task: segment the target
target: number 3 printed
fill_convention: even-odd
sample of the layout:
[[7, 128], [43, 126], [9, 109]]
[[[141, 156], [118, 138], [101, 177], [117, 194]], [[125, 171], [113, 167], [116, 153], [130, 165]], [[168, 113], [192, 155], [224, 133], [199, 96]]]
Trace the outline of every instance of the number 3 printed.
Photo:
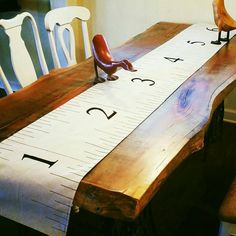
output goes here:
[[144, 79], [138, 78], [134, 78], [130, 80], [133, 82], [136, 82], [134, 81], [138, 80], [142, 82], [150, 82], [149, 86], [151, 86], [155, 85], [155, 81], [154, 81], [150, 79]]

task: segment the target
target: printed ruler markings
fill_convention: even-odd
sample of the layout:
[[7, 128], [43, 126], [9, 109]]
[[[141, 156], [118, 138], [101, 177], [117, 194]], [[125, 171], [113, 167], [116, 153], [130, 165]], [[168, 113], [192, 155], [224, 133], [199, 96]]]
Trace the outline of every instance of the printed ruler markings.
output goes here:
[[156, 100], [158, 99], [153, 97], [155, 96], [150, 97], [152, 98], [147, 98], [148, 101], [155, 106], [158, 101]]
[[[63, 120], [59, 118], [57, 117], [59, 116], [51, 117], [53, 116], [46, 114], [48, 115], [46, 115], [40, 119], [44, 119], [42, 120], [46, 119], [50, 122], [53, 122], [54, 124], [55, 121], [60, 122], [67, 124], [69, 124], [71, 123], [66, 120], [68, 119]], [[48, 118], [50, 119], [47, 119]]]
[[57, 115], [66, 117], [66, 113], [65, 115], [64, 111], [59, 110], [59, 108], [58, 108], [54, 110], [49, 114], [53, 114], [51, 113], [56, 114], [57, 114]]
[[89, 94], [86, 92], [82, 93], [79, 97], [79, 99], [77, 96], [78, 100], [78, 101], [82, 98], [88, 98], [86, 99], [93, 98], [94, 98], [94, 94]]
[[117, 132], [121, 134], [125, 134], [130, 131], [130, 129], [126, 129], [123, 127], [113, 127], [113, 129], [117, 131], [114, 132]]
[[76, 172], [77, 169], [70, 166], [66, 167], [71, 170], [75, 170]]
[[10, 160], [1, 156], [0, 155], [0, 159], [4, 160], [5, 161], [10, 161]]
[[[91, 160], [92, 161], [96, 161], [100, 160], [101, 156], [97, 155], [98, 154], [86, 153], [89, 155], [86, 156], [84, 157], [87, 159]], [[90, 155], [93, 155], [91, 156], [87, 156]]]
[[72, 103], [66, 104], [68, 106], [64, 107], [69, 110], [79, 111], [81, 108], [81, 103], [80, 105], [78, 101], [76, 105], [76, 103]]
[[131, 129], [131, 130], [135, 128], [135, 125], [126, 124], [125, 122], [119, 122], [119, 123], [122, 127], [126, 127], [127, 129]]
[[55, 118], [53, 118], [53, 121], [61, 122], [65, 124], [69, 124], [71, 123], [66, 120], [63, 120]]
[[21, 130], [17, 132], [23, 132], [24, 134], [24, 132], [28, 134], [33, 134], [32, 130], [27, 130], [27, 127], [26, 127]]
[[49, 208], [57, 212], [61, 213], [66, 216], [68, 217], [69, 213], [67, 211], [63, 211], [52, 206], [48, 205], [47, 204], [37, 200], [33, 199], [30, 200], [34, 202], [37, 204], [39, 204], [47, 208]]
[[33, 127], [28, 126], [26, 127], [22, 130], [28, 129], [35, 130], [33, 131], [38, 131], [44, 133], [49, 134], [49, 132], [44, 130], [35, 128]]
[[110, 145], [115, 145], [118, 143], [116, 142], [112, 142], [110, 138], [108, 139], [107, 139], [100, 137], [100, 140], [109, 144]]
[[[2, 147], [0, 147], [0, 150], [3, 150], [13, 152], [13, 150], [11, 149], [6, 148]], [[1, 153], [1, 152], [0, 151], [0, 153]]]
[[60, 109], [60, 110], [69, 112], [78, 113], [79, 115], [80, 111], [78, 110], [70, 109], [68, 108], [61, 107], [57, 108]]
[[[80, 104], [77, 98], [78, 98], [81, 94], [78, 95], [74, 97], [70, 99], [72, 100], [67, 101], [68, 104], [72, 104], [75, 105], [80, 106]], [[84, 92], [85, 92], [85, 91], [84, 90]]]
[[[137, 108], [143, 112], [146, 113], [146, 114], [151, 112], [152, 111], [154, 110], [150, 108], [142, 107], [138, 106]], [[138, 119], [137, 118], [137, 120], [138, 120]]]
[[100, 148], [104, 150], [109, 150], [109, 148], [107, 147], [102, 146], [92, 143], [86, 141], [85, 143], [94, 147]]
[[60, 229], [62, 228], [57, 228], [57, 227], [53, 225], [54, 226], [50, 227], [56, 230], [60, 231], [64, 233], [66, 233], [66, 229], [64, 230]]
[[22, 140], [25, 140], [24, 137], [23, 138], [20, 134], [16, 133], [10, 137], [18, 139]]
[[[74, 199], [68, 196], [65, 196], [64, 194], [56, 192], [57, 191], [50, 190], [50, 192], [64, 198], [68, 199], [72, 201]], [[69, 207], [71, 207], [70, 205]]]
[[37, 120], [36, 122], [37, 126], [39, 124], [40, 125], [47, 126], [51, 126], [51, 124], [50, 123], [45, 121], [45, 122], [41, 120]]
[[45, 116], [49, 117], [53, 119], [57, 119], [58, 117], [58, 115], [51, 114], [53, 113], [51, 112], [45, 115]]
[[77, 187], [76, 189], [66, 185], [62, 184], [60, 185], [65, 188], [73, 191], [77, 191]]
[[54, 122], [54, 118], [49, 117], [47, 114], [46, 115], [37, 120], [36, 122], [39, 121], [44, 122], [49, 124], [50, 123], [51, 125], [51, 122]]
[[144, 108], [140, 108], [143, 112], [145, 114], [145, 118], [142, 120], [144, 120], [150, 116], [156, 109], [159, 109], [157, 108], [161, 106], [161, 104], [158, 104], [158, 106], [152, 109]]
[[[85, 165], [82, 165], [84, 166], [80, 166], [80, 167], [73, 170], [77, 171], [84, 171], [82, 172], [87, 171], [87, 169]], [[70, 173], [72, 173], [71, 171]], [[75, 173], [74, 171], [73, 173]]]
[[[85, 167], [89, 168], [93, 168], [94, 167], [94, 163], [88, 162], [84, 164], [87, 166]], [[81, 166], [79, 165], [75, 164], [77, 165], [75, 166]]]
[[149, 107], [153, 109], [154, 106], [152, 104], [151, 105], [149, 101], [148, 103], [146, 98], [145, 101], [146, 102], [140, 101], [139, 103], [140, 105], [144, 105], [145, 107]]
[[131, 117], [126, 115], [125, 118], [130, 120], [134, 122], [140, 122], [140, 119], [139, 119], [135, 117]]
[[[55, 219], [51, 217], [47, 216], [45, 218], [50, 221], [52, 221], [53, 225], [50, 227], [53, 229], [59, 231], [63, 233], [66, 233], [68, 225], [68, 218], [63, 218], [57, 219], [59, 218]], [[55, 223], [60, 225], [56, 226], [55, 226]], [[55, 216], [55, 214], [52, 215]]]
[[70, 99], [69, 101], [61, 106], [62, 107], [67, 107], [75, 109], [79, 109], [77, 108], [81, 107], [79, 103], [77, 101], [76, 103], [71, 101]]
[[38, 121], [36, 121], [33, 123], [29, 125], [32, 126], [38, 129], [42, 129], [43, 127], [35, 123]]
[[[80, 165], [80, 167], [78, 168], [73, 167], [75, 166], [71, 167], [66, 167], [69, 169], [74, 171], [78, 171], [82, 170], [82, 171], [86, 171], [87, 170], [83, 169], [84, 167], [84, 165]], [[77, 166], [79, 166], [78, 164]], [[71, 173], [71, 172], [70, 171], [70, 173]]]
[[95, 149], [95, 151], [100, 152], [98, 153], [106, 154], [106, 155], [111, 151], [113, 150], [106, 151], [104, 150], [99, 150]]
[[77, 98], [81, 98], [79, 97], [83, 98], [86, 97], [86, 98], [90, 98], [94, 96], [94, 95], [99, 96], [103, 96], [104, 94], [101, 90], [101, 92], [97, 90], [97, 91], [93, 89], [93, 87], [91, 87], [92, 89], [91, 90], [89, 89], [85, 91], [84, 90], [84, 94], [83, 92], [80, 97], [80, 94]]
[[51, 172], [50, 174], [58, 177], [72, 182], [80, 184], [78, 183], [81, 181], [76, 181], [67, 177], [54, 173]]
[[[75, 175], [81, 177], [81, 180], [84, 175], [85, 173], [86, 175], [86, 171], [83, 171], [82, 175], [80, 172], [80, 174], [78, 173], [70, 172], [70, 173]], [[80, 171], [81, 171], [81, 170], [80, 169]]]
[[[112, 141], [109, 137], [109, 140], [107, 136], [107, 138], [105, 137], [98, 137], [98, 140], [104, 144], [102, 145], [104, 145], [110, 148], [113, 148], [116, 142], [115, 143], [113, 142]], [[104, 142], [105, 140], [105, 144]]]
[[[94, 160], [102, 157], [96, 152], [95, 153], [95, 149], [93, 150], [87, 151], [89, 150], [84, 150], [84, 154], [85, 153], [89, 155], [91, 155], [90, 157], [87, 158], [90, 158]], [[92, 157], [91, 157], [92, 156], [94, 156]]]
[[57, 155], [69, 158], [80, 162], [84, 162], [83, 160], [70, 156], [60, 153], [53, 151], [52, 151], [42, 148], [32, 145], [31, 145], [24, 143], [14, 140], [11, 139], [11, 137], [7, 139], [9, 140], [9, 141], [18, 143], [19, 144], [24, 145], [29, 147], [33, 147], [33, 148], [45, 151], [49, 153], [57, 154]]
[[32, 138], [36, 138], [34, 136], [23, 133], [22, 130], [17, 133], [25, 137]]
[[[60, 225], [63, 225], [64, 227], [67, 227], [68, 226], [68, 223], [61, 222], [60, 220], [54, 219], [48, 216], [46, 218], [52, 221], [53, 221], [60, 224]], [[62, 230], [63, 232], [65, 232], [65, 230]], [[56, 229], [59, 229], [59, 228], [56, 228]], [[60, 229], [61, 230], [61, 229]]]
[[104, 85], [100, 84], [98, 84], [96, 85], [91, 87], [91, 90], [90, 88], [83, 93], [85, 95], [94, 95], [94, 94], [98, 96], [103, 96], [104, 94]]
[[64, 220], [67, 220], [68, 218], [61, 215], [59, 215], [55, 213], [53, 215]]
[[11, 147], [13, 147], [13, 145], [8, 143], [6, 143], [6, 140], [8, 139], [3, 140], [1, 143], [0, 141], [0, 145]]

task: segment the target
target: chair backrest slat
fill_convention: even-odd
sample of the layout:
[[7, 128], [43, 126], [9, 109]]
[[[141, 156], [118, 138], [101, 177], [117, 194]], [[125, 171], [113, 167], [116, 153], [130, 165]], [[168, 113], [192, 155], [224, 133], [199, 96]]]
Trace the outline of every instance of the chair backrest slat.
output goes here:
[[[45, 19], [45, 27], [48, 32], [49, 40], [53, 58], [55, 68], [62, 68], [58, 54], [58, 50], [55, 38], [55, 32], [57, 28], [59, 41], [67, 62], [67, 66], [77, 64], [76, 58], [76, 54], [75, 41], [74, 32], [71, 26], [71, 22], [75, 19], [81, 20], [83, 41], [84, 43], [85, 57], [87, 58], [91, 56], [91, 50], [89, 38], [88, 34], [87, 23], [90, 17], [90, 13], [88, 9], [84, 7], [80, 6], [69, 6], [67, 7], [57, 8], [50, 11], [46, 14]], [[65, 41], [64, 34], [66, 30], [69, 34], [68, 33], [69, 46], [70, 48], [67, 47]]]
[[[6, 20], [2, 19], [0, 21], [0, 26], [4, 28], [5, 32], [9, 38], [9, 44], [11, 60], [13, 69], [18, 80], [21, 86], [24, 87], [28, 85], [37, 80], [37, 76], [35, 70], [31, 57], [27, 49], [24, 41], [21, 36], [22, 26], [24, 19], [27, 18], [30, 20], [33, 31], [35, 43], [36, 43], [36, 47], [39, 60], [42, 70], [43, 74], [48, 74], [48, 68], [44, 56], [40, 39], [37, 26], [35, 21], [32, 15], [28, 12], [24, 12], [11, 19]], [[0, 73], [3, 81], [5, 86], [7, 84], [4, 81], [6, 77], [1, 68]], [[11, 94], [12, 90], [10, 92], [9, 86], [6, 86], [7, 92]]]

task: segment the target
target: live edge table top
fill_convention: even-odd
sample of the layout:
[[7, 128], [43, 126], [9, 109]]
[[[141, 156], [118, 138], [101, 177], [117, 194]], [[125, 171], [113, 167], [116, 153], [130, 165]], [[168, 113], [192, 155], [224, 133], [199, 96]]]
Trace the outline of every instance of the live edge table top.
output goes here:
[[[236, 85], [235, 79], [236, 67], [236, 39], [232, 39], [228, 45], [226, 45], [180, 87], [153, 113], [96, 166], [84, 177], [80, 183], [74, 199], [74, 205], [103, 216], [126, 220], [135, 219], [158, 190], [161, 184], [180, 163], [192, 153], [202, 148], [204, 141], [204, 135], [210, 122], [212, 114], [216, 108]], [[91, 58], [75, 66], [65, 69], [54, 70], [31, 85], [7, 97], [0, 99], [0, 140], [3, 140], [22, 128], [74, 97], [93, 85], [95, 75]], [[153, 49], [170, 39], [188, 26], [184, 24], [168, 23], [158, 23], [112, 51], [114, 58], [118, 59], [125, 58], [134, 61]], [[172, 159], [160, 174], [156, 174], [155, 163], [161, 151], [167, 155], [172, 155]], [[166, 145], [165, 149], [160, 150], [159, 143], [164, 141]], [[176, 131], [178, 128], [178, 139], [173, 135]], [[180, 106], [184, 99], [185, 106]], [[178, 144], [183, 144], [180, 150]]]

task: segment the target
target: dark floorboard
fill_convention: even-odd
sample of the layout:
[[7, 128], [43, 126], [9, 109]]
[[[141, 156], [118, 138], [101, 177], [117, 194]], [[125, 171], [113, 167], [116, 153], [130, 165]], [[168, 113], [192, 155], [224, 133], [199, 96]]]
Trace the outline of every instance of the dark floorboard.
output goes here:
[[[222, 137], [217, 139], [217, 141], [209, 144], [207, 148], [203, 151], [198, 152], [192, 155], [180, 165], [163, 185], [158, 193], [151, 202], [149, 206], [149, 213], [152, 217], [150, 224], [152, 223], [155, 232], [147, 235], [172, 236], [217, 236], [219, 226], [218, 213], [218, 209], [231, 182], [236, 173], [236, 124], [224, 123]], [[112, 235], [114, 231], [113, 222], [111, 219], [97, 218], [89, 213], [81, 211], [78, 215], [72, 217], [68, 232], [69, 235], [83, 236], [96, 235]], [[4, 218], [0, 218], [0, 232], [8, 232], [0, 235], [40, 236], [41, 234]], [[93, 225], [96, 225], [97, 234], [94, 232]], [[137, 234], [127, 233], [127, 235], [136, 236]], [[89, 222], [92, 222], [88, 227], [84, 226]], [[126, 235], [126, 233], [120, 234], [119, 235]]]

